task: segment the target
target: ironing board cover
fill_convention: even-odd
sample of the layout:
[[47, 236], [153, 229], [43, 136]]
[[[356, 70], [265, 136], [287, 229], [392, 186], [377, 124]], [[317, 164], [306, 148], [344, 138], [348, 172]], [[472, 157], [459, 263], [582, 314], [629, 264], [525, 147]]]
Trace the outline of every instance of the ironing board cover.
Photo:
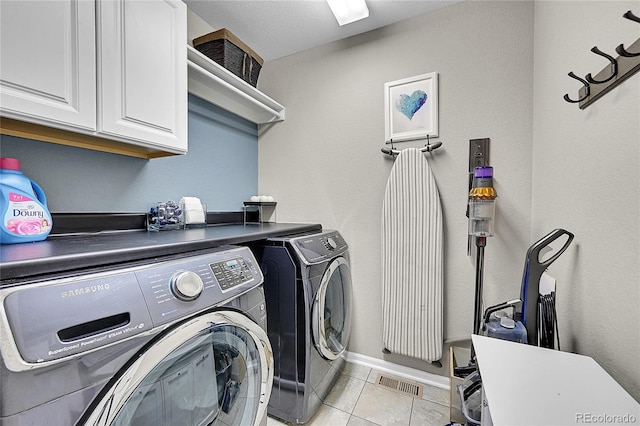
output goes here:
[[385, 190], [382, 212], [382, 253], [383, 341], [385, 348], [391, 352], [430, 361], [441, 360], [443, 337], [443, 244], [442, 211], [436, 182], [424, 154], [415, 148], [409, 148], [401, 151], [394, 163]]

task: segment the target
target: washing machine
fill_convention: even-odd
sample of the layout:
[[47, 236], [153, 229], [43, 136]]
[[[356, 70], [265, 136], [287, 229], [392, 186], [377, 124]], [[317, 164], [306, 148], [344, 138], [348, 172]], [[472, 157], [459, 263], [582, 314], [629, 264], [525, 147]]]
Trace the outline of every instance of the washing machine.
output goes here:
[[295, 424], [305, 423], [314, 415], [338, 378], [344, 366], [344, 353], [348, 344], [351, 325], [352, 288], [348, 245], [338, 231], [328, 230], [318, 233], [270, 239], [252, 246], [264, 274], [268, 335], [274, 351], [274, 384], [268, 407], [268, 414]]
[[262, 273], [254, 256], [247, 247], [226, 246], [218, 248], [81, 272], [76, 271], [0, 287], [0, 425], [155, 425], [266, 425], [266, 407], [270, 394], [273, 375], [273, 357], [266, 331], [266, 315]]

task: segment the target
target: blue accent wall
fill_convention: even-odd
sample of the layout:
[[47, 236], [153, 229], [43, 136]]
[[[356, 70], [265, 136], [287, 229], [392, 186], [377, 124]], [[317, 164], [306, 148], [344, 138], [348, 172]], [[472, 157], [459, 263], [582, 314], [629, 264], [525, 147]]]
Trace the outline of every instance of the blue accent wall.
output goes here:
[[179, 200], [181, 196], [192, 196], [200, 198], [211, 212], [242, 211], [243, 201], [248, 201], [251, 195], [257, 194], [258, 184], [258, 146], [257, 125], [219, 108], [197, 97], [189, 95], [188, 137], [189, 141], [188, 154], [148, 160], [2, 135], [0, 137], [0, 156], [19, 158], [23, 172], [42, 187], [46, 195], [50, 211], [56, 213], [102, 212], [113, 213], [142, 213], [155, 201]]

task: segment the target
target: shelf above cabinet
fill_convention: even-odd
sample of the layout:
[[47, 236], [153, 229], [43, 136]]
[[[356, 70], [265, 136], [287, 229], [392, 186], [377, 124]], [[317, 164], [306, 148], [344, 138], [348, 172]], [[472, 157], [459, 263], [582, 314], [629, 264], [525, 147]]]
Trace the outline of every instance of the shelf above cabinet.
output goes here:
[[242, 80], [192, 47], [187, 45], [188, 69], [188, 92], [201, 98], [252, 122], [258, 124], [283, 121], [285, 117], [285, 107]]

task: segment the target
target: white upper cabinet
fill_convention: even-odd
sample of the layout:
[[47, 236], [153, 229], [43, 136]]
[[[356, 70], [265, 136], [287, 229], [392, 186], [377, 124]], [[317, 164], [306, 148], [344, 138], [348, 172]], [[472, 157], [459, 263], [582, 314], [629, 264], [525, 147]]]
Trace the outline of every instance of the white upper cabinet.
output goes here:
[[[187, 152], [187, 68], [185, 39], [187, 6], [180, 0], [124, 1], [102, 0], [10, 1], [0, 0], [1, 27], [0, 116], [100, 138], [68, 144], [114, 152], [127, 153], [126, 144], [151, 157], [165, 153], [178, 154]], [[66, 144], [65, 138], [54, 132], [55, 137], [48, 137], [46, 129], [36, 131], [43, 139]], [[116, 150], [99, 140], [111, 140], [121, 145]], [[21, 135], [22, 129], [15, 133], [7, 132], [3, 123], [3, 133]], [[23, 133], [29, 137], [30, 129]], [[77, 138], [72, 133], [68, 139]]]
[[0, 1], [0, 50], [1, 54], [0, 103], [2, 116], [21, 119], [40, 124], [53, 124], [59, 127], [69, 127], [96, 130], [96, 74], [95, 51], [95, 16], [93, 3], [80, 0], [65, 1]]
[[172, 149], [187, 152], [187, 81], [186, 46], [184, 42], [186, 35], [186, 5], [180, 1], [157, 0], [153, 1], [101, 1], [97, 3], [98, 28], [97, 35], [99, 80], [98, 97], [98, 126], [100, 131], [106, 134], [128, 138], [145, 143], [151, 142]]

